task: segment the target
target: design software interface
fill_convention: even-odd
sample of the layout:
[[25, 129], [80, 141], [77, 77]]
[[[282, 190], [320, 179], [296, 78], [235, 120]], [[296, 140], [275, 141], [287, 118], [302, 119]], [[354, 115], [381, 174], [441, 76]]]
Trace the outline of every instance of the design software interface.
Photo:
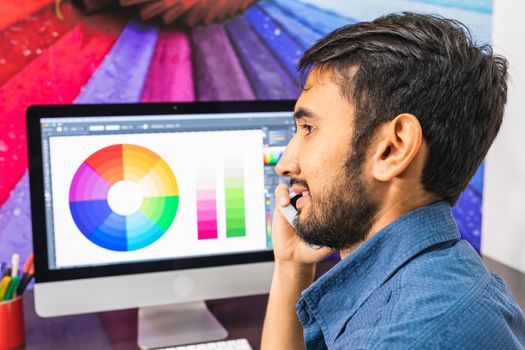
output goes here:
[[281, 180], [275, 173], [274, 167], [295, 131], [294, 121], [291, 112], [258, 112], [248, 113], [99, 117], [51, 118], [42, 119], [42, 143], [49, 268], [54, 269], [166, 259], [271, 250], [271, 218], [275, 204], [274, 189]]

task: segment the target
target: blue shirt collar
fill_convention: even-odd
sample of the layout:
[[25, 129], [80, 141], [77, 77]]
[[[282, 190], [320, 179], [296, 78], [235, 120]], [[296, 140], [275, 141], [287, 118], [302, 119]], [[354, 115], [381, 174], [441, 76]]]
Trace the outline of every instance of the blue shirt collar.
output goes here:
[[306, 304], [309, 312], [315, 319], [321, 328], [327, 344], [333, 343], [344, 326], [371, 294], [390, 278], [402, 265], [419, 253], [430, 247], [443, 242], [460, 239], [459, 233], [448, 203], [442, 201], [415, 210], [404, 215], [380, 230], [348, 256], [321, 277], [302, 293], [302, 297], [297, 306], [298, 313], [302, 323], [307, 322], [306, 317], [301, 311]]

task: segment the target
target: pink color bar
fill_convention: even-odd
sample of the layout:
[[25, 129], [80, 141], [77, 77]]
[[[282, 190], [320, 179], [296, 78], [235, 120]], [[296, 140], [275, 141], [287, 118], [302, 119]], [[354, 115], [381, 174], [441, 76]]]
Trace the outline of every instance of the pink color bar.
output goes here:
[[199, 220], [204, 221], [212, 221], [216, 220], [216, 211], [203, 211], [199, 210], [198, 214], [199, 216]]
[[[198, 229], [198, 240], [211, 239], [218, 239], [217, 217], [215, 176], [213, 168], [205, 167], [197, 171], [196, 184], [197, 213]], [[202, 163], [200, 164], [208, 164], [209, 160], [201, 159]]]
[[198, 207], [198, 211], [204, 211], [202, 212], [212, 211], [216, 211], [216, 202], [215, 198], [204, 197], [204, 198], [197, 196]]
[[211, 239], [215, 239], [218, 237], [217, 226], [217, 221], [201, 221], [199, 218], [198, 225], [198, 240]]
[[198, 239], [216, 239], [217, 237], [217, 225], [216, 221], [201, 221], [200, 223], [199, 221], [199, 226], [200, 236], [202, 236], [203, 237]]
[[215, 201], [215, 190], [212, 189], [208, 190], [200, 189], [197, 192], [197, 197], [202, 200], [208, 199], [211, 200]]
[[199, 240], [212, 239], [213, 239], [217, 238], [216, 231], [217, 230], [209, 230], [211, 231], [204, 230], [200, 230], [199, 233]]
[[197, 209], [198, 231], [198, 240], [209, 239], [215, 239], [218, 237], [217, 222], [216, 201], [215, 196], [215, 191], [211, 190], [197, 190]]

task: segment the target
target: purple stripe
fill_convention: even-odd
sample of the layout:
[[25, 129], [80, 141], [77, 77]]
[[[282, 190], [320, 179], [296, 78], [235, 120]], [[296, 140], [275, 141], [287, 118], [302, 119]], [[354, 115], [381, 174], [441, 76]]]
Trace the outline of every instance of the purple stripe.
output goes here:
[[268, 100], [283, 99], [293, 99], [297, 98], [299, 94], [299, 87], [294, 83], [269, 49], [256, 34], [245, 17], [238, 16], [226, 23], [226, 28], [231, 38], [240, 60], [249, 78], [258, 99]]
[[112, 48], [75, 101], [75, 103], [110, 103], [139, 102], [149, 67], [151, 59], [153, 55], [159, 31], [157, 27], [145, 26], [135, 21], [131, 21], [124, 30]]
[[251, 100], [255, 99], [255, 95], [234, 51], [223, 27], [219, 25], [212, 25], [205, 27], [199, 27], [194, 29], [191, 34], [191, 39], [194, 55], [194, 66], [197, 96], [199, 100], [203, 101], [218, 100]]
[[31, 220], [30, 199], [28, 175], [27, 170], [11, 192], [9, 196], [0, 209], [0, 261], [10, 262], [12, 253], [17, 252], [20, 256], [20, 261], [23, 263], [32, 252], [32, 231]]

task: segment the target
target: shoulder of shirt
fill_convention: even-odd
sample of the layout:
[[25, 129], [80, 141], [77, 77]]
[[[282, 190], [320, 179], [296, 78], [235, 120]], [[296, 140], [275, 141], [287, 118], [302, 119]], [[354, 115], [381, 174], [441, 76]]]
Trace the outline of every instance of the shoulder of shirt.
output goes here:
[[[391, 296], [387, 306], [382, 308], [382, 315], [378, 323], [373, 327], [356, 331], [352, 340], [356, 347], [369, 349], [424, 348], [432, 345], [441, 348], [474, 348], [475, 343], [479, 345], [478, 349], [512, 347], [513, 338], [519, 346], [525, 347], [525, 317], [513, 299], [505, 283], [486, 268], [477, 254], [467, 242], [460, 241], [452, 246], [424, 253], [410, 261], [395, 274], [386, 288], [391, 288]], [[345, 342], [344, 331], [338, 341]], [[351, 331], [348, 337], [352, 337]]]

